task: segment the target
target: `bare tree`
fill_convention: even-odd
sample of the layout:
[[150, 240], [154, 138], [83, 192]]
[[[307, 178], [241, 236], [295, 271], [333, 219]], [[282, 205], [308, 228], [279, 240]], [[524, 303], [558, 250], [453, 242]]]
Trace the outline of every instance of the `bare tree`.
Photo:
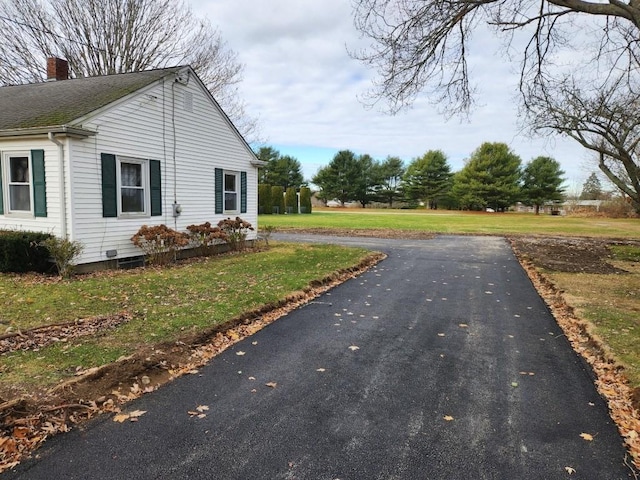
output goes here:
[[565, 134], [596, 154], [599, 168], [614, 185], [628, 197], [635, 211], [640, 214], [640, 165], [637, 161], [640, 157], [640, 94], [633, 91], [629, 84], [617, 83], [604, 90], [586, 93], [568, 80], [555, 85], [529, 93], [530, 107], [528, 115], [533, 128], [539, 130], [549, 129]]
[[371, 42], [370, 48], [352, 55], [378, 71], [379, 77], [370, 93], [372, 101], [387, 100], [390, 112], [394, 113], [412, 104], [418, 94], [424, 92], [449, 115], [466, 113], [473, 107], [474, 91], [469, 74], [468, 61], [472, 32], [485, 24], [504, 38], [506, 51], [511, 56], [519, 44], [520, 88], [524, 116], [534, 132], [552, 131], [569, 136], [598, 154], [600, 168], [619, 188], [632, 198], [640, 213], [640, 186], [638, 182], [638, 154], [637, 139], [640, 135], [638, 89], [640, 85], [640, 3], [636, 0], [539, 0], [535, 2], [520, 0], [354, 0], [355, 27]]
[[206, 19], [198, 19], [182, 0], [4, 0], [0, 4], [0, 84], [8, 85], [42, 81], [46, 75], [46, 57], [53, 56], [65, 58], [69, 63], [70, 75], [76, 77], [112, 74], [190, 64], [198, 73], [207, 87], [246, 137], [257, 135], [257, 120], [248, 116], [237, 88], [242, 79], [243, 67], [234, 51], [228, 48], [219, 31]]

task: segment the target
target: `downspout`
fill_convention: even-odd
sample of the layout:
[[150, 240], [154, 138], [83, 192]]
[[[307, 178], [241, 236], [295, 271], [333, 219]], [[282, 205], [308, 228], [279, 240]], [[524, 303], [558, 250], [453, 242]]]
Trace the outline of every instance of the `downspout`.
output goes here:
[[64, 156], [64, 145], [55, 136], [53, 132], [48, 132], [48, 139], [58, 146], [59, 156], [59, 181], [60, 203], [60, 220], [61, 224], [60, 236], [63, 240], [67, 238], [67, 229], [66, 206], [65, 181]]

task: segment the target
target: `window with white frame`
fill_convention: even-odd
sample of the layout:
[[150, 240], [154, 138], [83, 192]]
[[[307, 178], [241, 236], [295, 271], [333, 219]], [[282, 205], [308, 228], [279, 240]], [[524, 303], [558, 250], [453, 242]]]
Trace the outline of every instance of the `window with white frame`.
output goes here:
[[224, 171], [224, 209], [225, 213], [237, 213], [239, 209], [238, 204], [239, 190], [238, 179], [239, 175], [235, 172], [230, 172]]
[[118, 205], [120, 214], [125, 215], [147, 215], [149, 210], [149, 186], [148, 161], [126, 157], [117, 157], [117, 169], [119, 192]]
[[19, 153], [10, 153], [6, 155], [6, 164], [8, 183], [8, 197], [9, 203], [8, 207], [10, 212], [32, 212], [32, 202], [31, 198], [32, 192], [30, 177], [30, 157], [28, 153], [23, 152]]

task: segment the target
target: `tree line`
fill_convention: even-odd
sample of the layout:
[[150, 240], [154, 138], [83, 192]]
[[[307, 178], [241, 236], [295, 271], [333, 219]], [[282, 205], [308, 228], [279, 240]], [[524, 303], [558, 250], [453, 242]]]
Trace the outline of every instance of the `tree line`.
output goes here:
[[[537, 214], [544, 204], [562, 201], [564, 193], [562, 171], [558, 162], [553, 158], [540, 156], [523, 165], [521, 159], [506, 144], [486, 142], [474, 151], [460, 171], [453, 173], [447, 157], [441, 150], [430, 150], [420, 157], [413, 159], [406, 167], [400, 158], [392, 156], [380, 161], [367, 154], [357, 155], [349, 150], [339, 151], [325, 167], [320, 168], [310, 181], [317, 187], [316, 197], [325, 203], [334, 200], [343, 205], [350, 202], [358, 202], [363, 208], [372, 203], [383, 203], [391, 207], [401, 205], [412, 207], [423, 205], [431, 209], [445, 208], [450, 209], [483, 210], [489, 208], [501, 212], [518, 202], [534, 207]], [[310, 193], [308, 182], [304, 180], [300, 162], [294, 157], [283, 155], [272, 147], [262, 147], [255, 154], [265, 165], [259, 169], [259, 206], [262, 213], [282, 213], [296, 210], [298, 201], [302, 213], [311, 213]], [[295, 197], [300, 191], [300, 201]]]
[[288, 155], [281, 155], [279, 151], [271, 147], [264, 146], [254, 153], [265, 164], [259, 169], [258, 180], [258, 211], [263, 214], [304, 213], [311, 213], [311, 191], [303, 177], [301, 163], [295, 158]]
[[521, 159], [505, 143], [490, 143], [486, 142], [474, 151], [459, 172], [452, 172], [447, 156], [441, 150], [429, 150], [422, 156], [414, 159], [405, 167], [400, 158], [391, 156], [382, 161], [375, 160], [369, 154], [357, 155], [348, 149], [338, 152], [327, 166], [320, 168], [311, 180], [319, 189], [316, 196], [323, 201], [336, 200], [343, 205], [348, 202], [359, 202], [363, 208], [374, 202], [385, 203], [391, 207], [400, 202], [410, 206], [422, 205], [431, 209], [445, 208], [450, 209], [483, 210], [490, 208], [496, 211], [503, 211], [518, 202], [534, 207], [536, 214], [547, 203], [560, 202], [563, 198], [563, 172], [555, 158], [540, 156], [523, 165]]

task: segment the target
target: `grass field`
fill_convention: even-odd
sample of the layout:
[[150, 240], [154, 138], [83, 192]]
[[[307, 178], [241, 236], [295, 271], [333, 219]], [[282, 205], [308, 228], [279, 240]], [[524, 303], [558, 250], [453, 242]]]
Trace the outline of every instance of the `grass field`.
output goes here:
[[342, 209], [332, 209], [317, 209], [310, 215], [260, 215], [259, 220], [259, 227], [273, 226], [278, 229], [295, 228], [385, 229], [416, 230], [445, 234], [523, 234], [579, 236], [618, 238], [640, 238], [640, 219], [612, 219], [596, 217], [570, 217], [521, 213], [497, 213], [413, 210], [361, 209], [356, 208]]

